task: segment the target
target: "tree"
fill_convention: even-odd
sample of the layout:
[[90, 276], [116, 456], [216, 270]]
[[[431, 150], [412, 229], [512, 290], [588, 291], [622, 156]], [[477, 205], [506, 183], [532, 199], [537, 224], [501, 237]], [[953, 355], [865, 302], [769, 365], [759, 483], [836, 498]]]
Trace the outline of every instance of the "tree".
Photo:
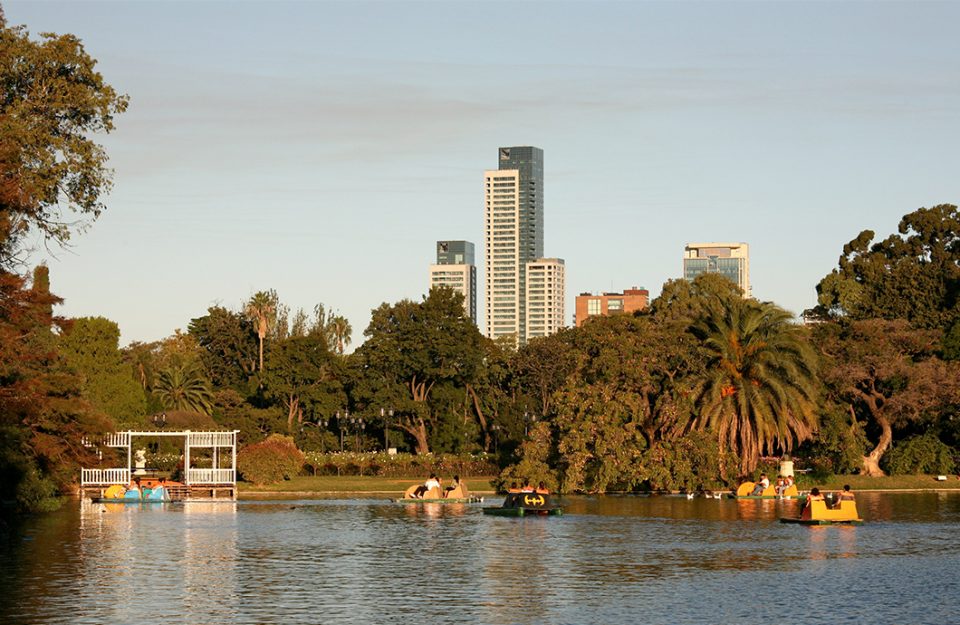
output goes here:
[[303, 422], [305, 408], [313, 410], [322, 415], [331, 413], [343, 403], [342, 388], [338, 380], [336, 362], [320, 337], [291, 337], [274, 343], [270, 350], [270, 358], [263, 375], [265, 396], [270, 399], [281, 402], [287, 409], [287, 431], [292, 434], [295, 426]]
[[253, 323], [244, 315], [232, 312], [222, 307], [216, 306], [208, 309], [207, 315], [192, 319], [187, 330], [196, 340], [201, 350], [201, 360], [214, 385], [218, 387], [229, 387], [237, 389], [244, 389], [256, 375], [258, 360], [258, 332]]
[[79, 466], [95, 461], [93, 449], [81, 445], [82, 438], [95, 438], [112, 429], [113, 424], [100, 412], [93, 409], [81, 396], [81, 379], [66, 363], [57, 350], [57, 340], [52, 330], [64, 321], [52, 315], [52, 306], [61, 301], [50, 293], [46, 267], [37, 267], [33, 288], [27, 288], [24, 279], [11, 273], [0, 271], [0, 500], [14, 502], [19, 510], [48, 509], [55, 504], [56, 496], [75, 481]]
[[3, 90], [0, 100], [0, 262], [1, 270], [16, 262], [24, 236], [33, 229], [59, 245], [69, 240], [74, 220], [65, 218], [64, 212], [71, 212], [83, 219], [96, 219], [105, 208], [99, 197], [111, 187], [111, 172], [106, 168], [107, 155], [101, 146], [89, 138], [95, 132], [109, 133], [114, 127], [114, 116], [127, 109], [128, 99], [114, 90], [95, 69], [96, 61], [87, 54], [79, 39], [72, 35], [42, 34], [39, 41], [33, 41], [24, 27], [10, 27], [0, 24], [0, 84]]
[[258, 371], [263, 372], [264, 340], [276, 322], [279, 304], [277, 295], [274, 290], [256, 292], [247, 303], [244, 310], [247, 317], [254, 325], [259, 341], [259, 366]]
[[898, 232], [874, 244], [874, 232], [866, 229], [844, 247], [837, 267], [817, 284], [818, 306], [815, 312], [821, 316], [859, 320], [872, 318], [905, 319], [918, 327], [948, 329], [960, 319], [960, 215], [956, 205], [943, 204], [928, 208], [921, 208], [904, 216], [899, 223]]
[[347, 319], [340, 315], [335, 315], [332, 319], [330, 324], [334, 342], [334, 347], [337, 353], [342, 355], [345, 351], [345, 347], [351, 343], [352, 327]]
[[153, 392], [160, 400], [165, 409], [175, 410], [192, 411], [208, 415], [212, 414], [212, 403], [213, 397], [208, 381], [197, 367], [173, 365], [160, 371], [153, 387]]
[[735, 300], [715, 300], [706, 316], [692, 326], [691, 331], [701, 342], [707, 361], [696, 399], [698, 413], [693, 423], [694, 428], [712, 430], [716, 434], [722, 454], [729, 450], [740, 455], [740, 472], [744, 475], [754, 471], [762, 453], [789, 452], [798, 443], [810, 438], [816, 430], [819, 389], [816, 376], [816, 356], [801, 328], [791, 324], [792, 315], [772, 304]]
[[461, 388], [475, 377], [481, 354], [481, 337], [474, 323], [464, 315], [462, 295], [447, 288], [434, 288], [421, 303], [404, 300], [393, 305], [384, 304], [374, 310], [369, 326], [364, 333], [368, 340], [357, 350], [360, 364], [367, 379], [365, 383], [369, 399], [391, 397], [400, 400], [403, 395], [411, 403], [395, 406], [396, 426], [415, 438], [417, 453], [429, 453], [428, 433], [434, 419], [429, 402], [431, 391], [437, 383], [447, 381]]
[[715, 300], [734, 300], [743, 298], [743, 291], [732, 281], [719, 273], [707, 273], [699, 275], [692, 281], [684, 279], [669, 280], [663, 285], [660, 296], [651, 303], [650, 314], [660, 322], [679, 322], [685, 326], [702, 317], [709, 303]]
[[912, 328], [906, 320], [869, 320], [818, 324], [815, 328], [815, 340], [826, 360], [822, 376], [835, 400], [845, 405], [853, 418], [866, 422], [873, 447], [863, 459], [862, 473], [869, 475], [884, 475], [879, 464], [894, 441], [894, 434], [914, 424], [924, 424], [919, 429], [925, 430], [935, 424], [940, 414], [953, 412], [960, 403], [960, 364], [955, 361], [945, 362], [936, 357], [939, 332]]
[[139, 385], [129, 364], [125, 363], [118, 347], [120, 332], [116, 323], [101, 317], [72, 319], [60, 339], [60, 347], [66, 363], [81, 375], [84, 395], [96, 408], [102, 410], [121, 427], [133, 426], [147, 413], [146, 398], [143, 388]]

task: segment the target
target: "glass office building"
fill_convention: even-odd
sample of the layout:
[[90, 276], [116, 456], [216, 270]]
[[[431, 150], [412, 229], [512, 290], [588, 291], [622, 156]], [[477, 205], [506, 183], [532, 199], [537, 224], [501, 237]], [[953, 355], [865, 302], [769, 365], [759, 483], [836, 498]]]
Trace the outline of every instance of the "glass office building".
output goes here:
[[477, 296], [477, 285], [474, 244], [468, 241], [438, 241], [436, 251], [436, 263], [430, 266], [430, 288], [441, 286], [448, 287], [464, 295], [464, 305], [465, 311], [476, 324], [477, 318], [476, 304]]
[[692, 243], [685, 246], [683, 264], [683, 278], [690, 281], [705, 273], [717, 273], [725, 276], [741, 288], [745, 297], [752, 297], [749, 273], [749, 246], [745, 243]]

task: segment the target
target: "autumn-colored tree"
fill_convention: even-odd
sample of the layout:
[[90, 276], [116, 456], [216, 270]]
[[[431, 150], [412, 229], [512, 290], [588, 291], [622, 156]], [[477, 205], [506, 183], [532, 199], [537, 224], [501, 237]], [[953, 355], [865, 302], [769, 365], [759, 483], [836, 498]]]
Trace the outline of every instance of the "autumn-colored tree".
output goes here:
[[862, 474], [882, 475], [881, 460], [892, 444], [896, 432], [919, 422], [934, 425], [941, 414], [952, 414], [960, 404], [960, 364], [956, 361], [943, 361], [936, 356], [939, 339], [939, 331], [913, 329], [906, 320], [871, 320], [818, 324], [815, 328], [815, 341], [824, 356], [823, 378], [835, 399], [846, 406], [855, 420], [866, 422], [872, 447], [863, 460]]

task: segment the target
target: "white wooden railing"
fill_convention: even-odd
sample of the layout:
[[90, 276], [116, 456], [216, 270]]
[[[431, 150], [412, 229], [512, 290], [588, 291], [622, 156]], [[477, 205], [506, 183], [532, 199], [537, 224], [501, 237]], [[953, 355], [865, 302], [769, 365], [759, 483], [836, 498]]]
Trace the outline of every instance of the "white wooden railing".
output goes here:
[[191, 468], [188, 472], [188, 478], [187, 483], [191, 485], [216, 484], [235, 484], [235, 473], [233, 469], [207, 469]]
[[188, 435], [188, 444], [192, 447], [232, 447], [235, 443], [235, 432], [190, 432]]
[[123, 468], [97, 469], [84, 469], [81, 470], [81, 486], [91, 485], [128, 484], [130, 480], [130, 473], [129, 469]]

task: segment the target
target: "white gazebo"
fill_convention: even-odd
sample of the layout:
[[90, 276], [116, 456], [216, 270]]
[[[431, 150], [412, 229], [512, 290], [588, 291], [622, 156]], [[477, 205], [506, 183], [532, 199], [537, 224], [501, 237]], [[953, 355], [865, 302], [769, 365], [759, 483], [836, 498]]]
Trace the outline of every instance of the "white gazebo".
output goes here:
[[[134, 474], [134, 438], [146, 438], [171, 437], [184, 439], [183, 468], [184, 499], [197, 498], [205, 499], [214, 498], [236, 498], [236, 469], [237, 431], [187, 431], [124, 431], [110, 435], [100, 442], [99, 446], [126, 449], [126, 467], [116, 468], [81, 469], [81, 496], [85, 496], [87, 490], [101, 491], [114, 484], [127, 485]], [[191, 449], [212, 449], [212, 468], [191, 467]], [[84, 441], [85, 446], [98, 446], [90, 441]]]

